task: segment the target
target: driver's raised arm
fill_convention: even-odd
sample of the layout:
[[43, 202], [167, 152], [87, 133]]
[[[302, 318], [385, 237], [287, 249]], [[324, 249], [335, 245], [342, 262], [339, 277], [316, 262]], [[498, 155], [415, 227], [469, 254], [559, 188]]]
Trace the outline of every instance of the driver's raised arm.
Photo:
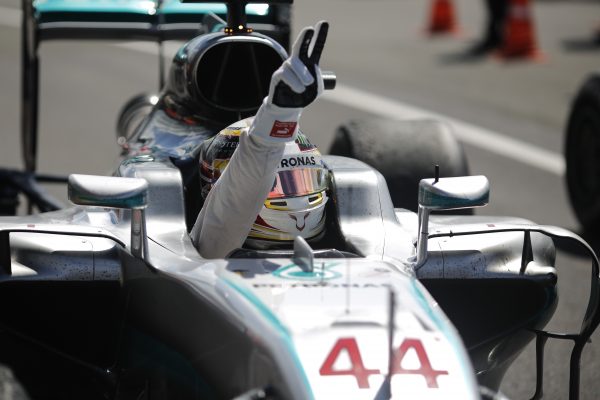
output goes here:
[[241, 133], [239, 145], [223, 174], [212, 188], [196, 221], [191, 233], [192, 240], [201, 255], [206, 258], [222, 258], [234, 249], [242, 246], [275, 180], [276, 170], [287, 142], [295, 140], [300, 116], [304, 107], [310, 104], [322, 93], [324, 86], [319, 65], [319, 60], [327, 37], [328, 23], [321, 20], [315, 27], [307, 27], [300, 33], [293, 46], [291, 55], [273, 75], [268, 95], [264, 100], [247, 134]]

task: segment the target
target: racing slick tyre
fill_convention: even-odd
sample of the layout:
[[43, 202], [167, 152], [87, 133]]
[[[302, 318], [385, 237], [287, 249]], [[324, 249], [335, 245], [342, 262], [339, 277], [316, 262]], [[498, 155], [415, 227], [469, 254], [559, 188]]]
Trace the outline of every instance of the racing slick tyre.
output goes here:
[[565, 149], [566, 173], [568, 192], [571, 204], [577, 218], [586, 231], [599, 231], [600, 215], [600, 71], [591, 75], [585, 82], [578, 93], [573, 103], [567, 125]]
[[[385, 177], [394, 207], [417, 211], [418, 186], [421, 179], [434, 177], [435, 165], [440, 166], [440, 177], [464, 176], [469, 174], [467, 160], [462, 147], [455, 137], [449, 124], [434, 120], [389, 120], [377, 118], [352, 120], [338, 127], [328, 154], [350, 157], [362, 161], [378, 170]], [[462, 214], [471, 214], [473, 210], [457, 210]]]
[[0, 169], [0, 216], [13, 216], [17, 215], [17, 211], [19, 204], [18, 190], [12, 186], [8, 180], [2, 179], [2, 175], [3, 171]]

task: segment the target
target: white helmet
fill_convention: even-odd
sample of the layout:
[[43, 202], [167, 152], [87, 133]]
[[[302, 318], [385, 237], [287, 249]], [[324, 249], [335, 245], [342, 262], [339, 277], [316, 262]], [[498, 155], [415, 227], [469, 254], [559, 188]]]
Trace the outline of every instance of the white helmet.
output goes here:
[[[295, 141], [286, 143], [283, 156], [278, 166], [276, 178], [270, 191], [253, 225], [246, 241], [249, 246], [260, 248], [270, 248], [293, 241], [295, 236], [300, 236], [308, 240], [319, 238], [324, 231], [325, 221], [325, 208], [328, 198], [326, 193], [328, 182], [327, 170], [324, 166], [319, 150], [299, 131]], [[200, 151], [200, 171], [202, 194], [204, 199], [225, 168], [239, 143], [239, 135], [250, 128], [253, 118], [248, 118], [231, 125], [203, 144]]]

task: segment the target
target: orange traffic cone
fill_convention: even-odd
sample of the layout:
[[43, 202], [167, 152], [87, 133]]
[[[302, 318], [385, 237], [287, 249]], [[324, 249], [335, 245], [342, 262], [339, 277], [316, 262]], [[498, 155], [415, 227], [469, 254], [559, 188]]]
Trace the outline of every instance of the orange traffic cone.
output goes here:
[[542, 55], [538, 49], [536, 43], [534, 24], [529, 0], [510, 0], [510, 4], [506, 21], [504, 26], [503, 39], [499, 51], [500, 57], [508, 59], [520, 58], [541, 59]]
[[431, 9], [429, 25], [427, 30], [429, 34], [456, 33], [458, 31], [455, 20], [455, 15], [452, 0], [433, 0]]

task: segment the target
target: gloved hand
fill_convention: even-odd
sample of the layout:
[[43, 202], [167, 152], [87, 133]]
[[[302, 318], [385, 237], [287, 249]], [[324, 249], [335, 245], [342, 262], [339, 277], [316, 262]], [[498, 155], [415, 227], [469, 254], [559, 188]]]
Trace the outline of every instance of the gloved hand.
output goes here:
[[310, 104], [323, 92], [324, 86], [322, 75], [318, 64], [325, 43], [328, 30], [328, 22], [322, 20], [313, 27], [304, 28], [294, 43], [291, 55], [273, 75], [270, 84], [269, 94], [264, 100], [249, 131], [249, 135], [276, 142], [291, 141], [295, 139], [297, 128], [297, 124], [303, 108]]

